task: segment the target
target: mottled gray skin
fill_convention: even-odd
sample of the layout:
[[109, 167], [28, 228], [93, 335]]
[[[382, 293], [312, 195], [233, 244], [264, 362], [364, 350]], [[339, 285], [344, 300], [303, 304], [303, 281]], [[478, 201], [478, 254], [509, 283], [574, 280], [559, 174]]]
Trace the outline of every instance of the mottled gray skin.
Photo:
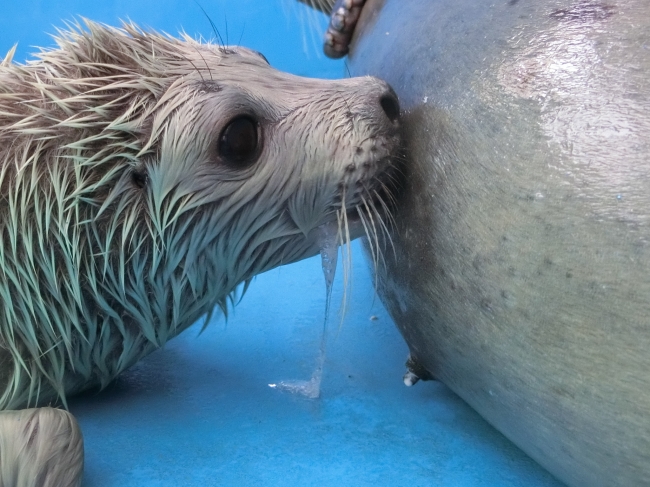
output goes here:
[[386, 250], [387, 271], [380, 271], [380, 293], [409, 345], [412, 355], [426, 370], [452, 388], [504, 434], [570, 486], [650, 486], [650, 3], [644, 0], [614, 0], [609, 3], [550, 0], [528, 1], [368, 0], [353, 40], [349, 64], [352, 75], [372, 74], [387, 80], [395, 89], [405, 110], [403, 124], [410, 152], [406, 184], [393, 237], [397, 253]]

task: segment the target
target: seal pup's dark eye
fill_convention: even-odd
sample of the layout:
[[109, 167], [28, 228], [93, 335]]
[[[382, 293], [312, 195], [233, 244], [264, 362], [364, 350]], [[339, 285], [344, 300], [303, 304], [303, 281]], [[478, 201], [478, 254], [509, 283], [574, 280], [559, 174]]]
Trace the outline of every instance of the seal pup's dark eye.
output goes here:
[[224, 160], [238, 166], [245, 165], [254, 161], [259, 153], [259, 123], [249, 116], [245, 115], [234, 118], [224, 129], [219, 137], [218, 148], [218, 154]]

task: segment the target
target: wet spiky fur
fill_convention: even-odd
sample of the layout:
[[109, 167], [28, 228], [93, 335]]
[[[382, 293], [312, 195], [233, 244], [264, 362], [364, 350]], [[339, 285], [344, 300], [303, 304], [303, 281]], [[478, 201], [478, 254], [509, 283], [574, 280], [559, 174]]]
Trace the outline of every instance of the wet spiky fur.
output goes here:
[[18, 411], [5, 411], [0, 414], [0, 487], [77, 487], [81, 484], [84, 462], [83, 439], [78, 423], [71, 414], [63, 410], [45, 407]]
[[[268, 269], [317, 253], [310, 232], [346, 208], [374, 203], [378, 177], [397, 144], [397, 136], [378, 119], [376, 98], [386, 86], [373, 79], [329, 81], [303, 79], [273, 70], [256, 52], [144, 32], [130, 23], [119, 29], [88, 22], [59, 34], [56, 49], [42, 51], [36, 60], [24, 65], [12, 64], [10, 52], [0, 69], [0, 409], [23, 407], [59, 398], [91, 386], [106, 386], [116, 375], [218, 306], [225, 312], [228, 298], [239, 284]], [[256, 114], [264, 125], [264, 146], [258, 162], [250, 167], [235, 168], [215, 156], [215, 142], [224, 123], [242, 110]]]

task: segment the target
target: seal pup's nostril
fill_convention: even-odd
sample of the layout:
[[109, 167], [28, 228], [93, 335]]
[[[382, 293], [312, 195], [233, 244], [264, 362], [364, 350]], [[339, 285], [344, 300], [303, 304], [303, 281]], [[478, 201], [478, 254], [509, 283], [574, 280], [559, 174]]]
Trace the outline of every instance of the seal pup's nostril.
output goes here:
[[399, 118], [400, 112], [400, 108], [398, 99], [396, 94], [392, 88], [388, 87], [388, 91], [381, 96], [380, 100], [380, 104], [384, 112], [390, 121], [394, 124]]

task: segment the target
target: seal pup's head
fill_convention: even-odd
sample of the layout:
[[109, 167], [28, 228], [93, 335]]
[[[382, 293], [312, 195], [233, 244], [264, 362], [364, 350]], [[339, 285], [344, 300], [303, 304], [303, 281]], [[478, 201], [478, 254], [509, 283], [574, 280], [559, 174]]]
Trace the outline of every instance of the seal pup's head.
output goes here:
[[398, 143], [399, 106], [392, 90], [384, 82], [370, 77], [333, 81], [302, 78], [274, 70], [259, 53], [239, 47], [227, 47], [144, 32], [132, 23], [117, 29], [86, 21], [86, 30], [76, 27], [59, 35], [57, 49], [41, 51], [36, 60], [23, 65], [12, 64], [10, 52], [0, 68], [0, 294], [4, 305], [0, 311], [0, 387], [0, 407], [14, 407], [80, 390], [93, 384], [105, 385], [117, 374], [213, 309], [216, 303], [226, 310], [226, 300], [239, 284], [268, 269], [315, 254], [318, 250], [317, 227], [337, 221], [348, 221], [349, 239], [374, 226]]

